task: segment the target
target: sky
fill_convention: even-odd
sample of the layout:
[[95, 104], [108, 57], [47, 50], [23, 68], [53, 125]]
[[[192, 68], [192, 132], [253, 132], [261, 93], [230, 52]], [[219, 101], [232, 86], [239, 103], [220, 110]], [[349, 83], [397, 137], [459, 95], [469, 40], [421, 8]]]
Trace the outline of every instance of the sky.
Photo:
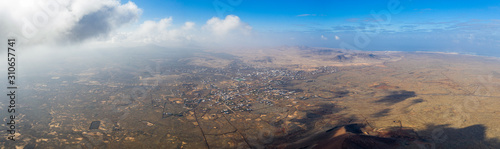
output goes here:
[[500, 56], [500, 1], [469, 1], [381, 0], [374, 1], [364, 0], [337, 1], [327, 0], [276, 0], [270, 1], [254, 0], [86, 0], [21, 0], [17, 1], [0, 1], [0, 16], [3, 20], [0, 24], [0, 37], [5, 38], [14, 37], [20, 39], [21, 44], [30, 47], [69, 47], [76, 46], [89, 48], [106, 46], [131, 47], [145, 45], [155, 45], [164, 47], [219, 48], [297, 46], [323, 47], [362, 50], [393, 51], [433, 51], [496, 56]]

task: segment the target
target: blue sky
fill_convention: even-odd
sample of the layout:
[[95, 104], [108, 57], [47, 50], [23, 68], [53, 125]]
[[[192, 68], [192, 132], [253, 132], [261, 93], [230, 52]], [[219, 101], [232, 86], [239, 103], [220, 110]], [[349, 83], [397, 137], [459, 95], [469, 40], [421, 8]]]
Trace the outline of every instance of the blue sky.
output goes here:
[[[157, 20], [171, 16], [177, 23], [181, 24], [186, 21], [191, 21], [201, 25], [209, 18], [230, 15], [238, 16], [242, 21], [250, 25], [254, 32], [258, 32], [263, 35], [281, 38], [278, 42], [289, 45], [298, 45], [319, 46], [339, 48], [342, 41], [361, 50], [385, 50], [412, 51], [416, 50], [457, 52], [474, 54], [497, 53], [493, 50], [499, 50], [500, 1], [423, 1], [419, 0], [379, 1], [354, 0], [350, 1], [335, 1], [279, 0], [273, 1], [251, 0], [234, 0], [230, 1], [224, 0], [211, 1], [179, 0], [163, 0], [141, 1], [132, 1], [144, 11], [138, 23], [147, 20]], [[369, 36], [369, 44], [356, 46], [355, 40], [365, 43], [360, 37], [356, 37], [357, 32], [370, 34], [374, 31], [372, 26], [378, 24], [371, 14], [372, 11], [378, 12], [386, 10], [391, 3], [401, 7], [403, 11], [391, 15], [391, 22], [382, 26], [380, 32]], [[225, 4], [228, 10], [218, 14], [213, 4], [217, 2], [220, 6]]]
[[[272, 1], [252, 0], [231, 0], [237, 2], [232, 5], [227, 0], [208, 0], [203, 1], [189, 0], [135, 0], [136, 5], [144, 10], [141, 19], [141, 21], [148, 20], [159, 19], [172, 16], [181, 22], [188, 21], [203, 22], [212, 17], [223, 17], [230, 14], [238, 16], [248, 23], [260, 30], [267, 30], [270, 28], [289, 26], [285, 28], [295, 28], [300, 30], [300, 27], [294, 27], [293, 24], [320, 24], [326, 27], [336, 25], [333, 23], [350, 23], [347, 19], [362, 19], [371, 18], [370, 13], [371, 9], [377, 11], [387, 9], [387, 4], [391, 1], [368, 1], [364, 0], [340, 1], [335, 1], [279, 0]], [[500, 2], [490, 1], [431, 1], [399, 0], [400, 4], [404, 9], [400, 14], [394, 15], [396, 23], [421, 23], [435, 21], [466, 21], [472, 19], [499, 19], [500, 6]], [[226, 4], [233, 11], [225, 11], [222, 16], [217, 13], [213, 5], [217, 1]], [[311, 15], [307, 17], [297, 17], [302, 14], [315, 14], [316, 16]]]
[[88, 47], [99, 45], [108, 45], [131, 46], [152, 44], [168, 47], [221, 48], [253, 46], [292, 46], [297, 45], [364, 50], [419, 51], [437, 51], [500, 56], [500, 2], [492, 1], [463, 1], [383, 0], [378, 1], [362, 0], [337, 1], [277, 0], [268, 1], [258, 0], [75, 0], [71, 1], [57, 0], [43, 2], [35, 0], [12, 1], [0, 1], [0, 15], [6, 23], [0, 24], [0, 36], [16, 35], [22, 37], [30, 45], [82, 45]]

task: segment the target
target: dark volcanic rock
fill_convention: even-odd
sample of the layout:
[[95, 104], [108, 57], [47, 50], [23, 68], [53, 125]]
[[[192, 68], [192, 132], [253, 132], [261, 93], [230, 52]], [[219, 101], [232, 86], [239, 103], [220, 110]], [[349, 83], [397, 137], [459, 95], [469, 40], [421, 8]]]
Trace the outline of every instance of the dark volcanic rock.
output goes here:
[[89, 129], [98, 129], [100, 125], [100, 121], [93, 121], [90, 126]]
[[368, 148], [375, 149], [391, 149], [401, 147], [399, 142], [396, 138], [384, 137], [373, 136], [369, 135], [365, 135], [361, 129], [364, 126], [360, 124], [348, 124], [350, 125], [338, 126], [323, 132], [319, 132], [309, 137], [305, 138], [293, 143], [288, 144], [280, 145], [276, 148], [293, 149], [297, 148], [318, 149], [364, 149]]

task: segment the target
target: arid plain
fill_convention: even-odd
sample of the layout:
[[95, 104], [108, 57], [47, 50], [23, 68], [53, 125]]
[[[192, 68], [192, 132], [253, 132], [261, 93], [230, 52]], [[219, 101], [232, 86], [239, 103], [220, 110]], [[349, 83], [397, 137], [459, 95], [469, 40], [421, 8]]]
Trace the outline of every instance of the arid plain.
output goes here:
[[[24, 74], [24, 82], [20, 88], [20, 97], [27, 101], [19, 104], [18, 141], [0, 141], [2, 147], [13, 146], [29, 148], [318, 148], [322, 145], [327, 145], [339, 140], [337, 135], [342, 127], [348, 130], [340, 135], [367, 136], [385, 139], [396, 148], [500, 148], [500, 109], [500, 58], [444, 53], [412, 52], [356, 51], [325, 48], [297, 47], [283, 47], [264, 49], [220, 50], [167, 50], [155, 47], [138, 51], [124, 50], [123, 54], [94, 57], [95, 62], [83, 64], [77, 62], [84, 57], [62, 57], [60, 65], [56, 65], [39, 74]], [[100, 121], [98, 128], [90, 127], [92, 121]], [[347, 128], [356, 124], [356, 130]], [[6, 107], [7, 103], [2, 102], [0, 107]]]

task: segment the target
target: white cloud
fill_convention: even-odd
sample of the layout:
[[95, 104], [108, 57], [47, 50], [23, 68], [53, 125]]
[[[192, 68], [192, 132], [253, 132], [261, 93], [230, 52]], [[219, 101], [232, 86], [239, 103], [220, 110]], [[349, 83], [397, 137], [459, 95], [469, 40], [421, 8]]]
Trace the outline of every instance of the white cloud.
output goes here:
[[336, 35], [335, 38], [335, 40], [339, 40], [340, 39], [339, 36]]
[[186, 22], [181, 26], [174, 25], [172, 17], [165, 18], [158, 21], [146, 21], [143, 23], [135, 30], [128, 32], [115, 33], [108, 42], [118, 44], [131, 44], [135, 45], [142, 44], [154, 44], [162, 46], [174, 47], [197, 46], [201, 46], [205, 47], [210, 46], [220, 45], [241, 44], [251, 37], [252, 27], [240, 20], [239, 17], [233, 15], [229, 15], [224, 19], [220, 19], [216, 17], [210, 19], [203, 25], [197, 28], [195, 22]]
[[62, 0], [21, 0], [17, 1], [0, 1], [0, 17], [2, 17], [2, 22], [9, 22], [4, 24], [0, 25], [0, 37], [13, 36], [22, 39], [21, 41], [28, 45], [44, 44], [54, 42], [79, 42], [91, 38], [105, 36], [115, 29], [125, 24], [135, 21], [140, 15], [142, 11], [132, 2], [124, 4], [120, 4], [119, 0], [74, 0], [70, 1]]
[[183, 45], [181, 44], [191, 41], [193, 32], [191, 32], [194, 28], [195, 23], [191, 22], [186, 22], [185, 25], [179, 28], [175, 28], [173, 25], [173, 21], [172, 17], [162, 19], [158, 22], [152, 21], [146, 21], [139, 26], [135, 31], [124, 33], [119, 33], [114, 36], [123, 36], [117, 39], [122, 39], [124, 40], [115, 41], [113, 42], [124, 43], [133, 43], [148, 44], [153, 43], [153, 44], [176, 45]]
[[193, 28], [195, 24], [194, 22], [185, 22], [185, 25], [183, 27], [184, 30], [188, 30]]
[[203, 28], [208, 30], [217, 35], [225, 35], [232, 31], [234, 31], [245, 34], [249, 34], [251, 32], [252, 28], [253, 27], [251, 27], [245, 23], [241, 22], [240, 18], [237, 16], [232, 15], [228, 15], [224, 20], [222, 20], [216, 17], [214, 17], [207, 21], [205, 26]]
[[90, 45], [94, 46], [102, 44], [117, 45], [121, 45], [154, 44], [162, 46], [214, 46], [239, 45], [245, 43], [253, 42], [252, 37], [252, 27], [243, 21], [237, 16], [233, 15], [229, 15], [224, 18], [212, 17], [214, 18], [207, 18], [207, 21], [200, 26], [193, 22], [174, 23], [174, 18], [170, 17], [165, 18], [158, 21], [146, 21], [135, 27], [125, 30], [120, 27], [137, 21], [143, 11], [132, 2], [128, 2], [123, 4], [118, 0], [20, 0], [18, 1], [0, 1], [0, 17], [4, 23], [0, 23], [0, 38], [5, 39], [9, 36], [14, 36], [19, 39], [22, 45], [40, 46], [51, 45], [59, 46], [61, 44], [73, 45], [78, 42], [82, 46]]
[[[301, 14], [296, 16], [300, 17], [313, 16], [318, 16], [317, 14]], [[327, 15], [320, 14], [319, 16], [326, 16]]]
[[112, 31], [123, 25], [131, 22], [135, 20], [139, 17], [140, 11], [134, 3], [128, 2], [127, 4], [121, 5], [117, 3], [109, 5], [104, 5], [97, 10], [98, 11], [91, 12], [83, 16], [69, 31], [67, 35], [68, 38], [74, 41], [81, 41], [90, 38], [98, 36], [106, 36]]
[[327, 40], [328, 38], [323, 35], [321, 35], [321, 39], [323, 40]]

